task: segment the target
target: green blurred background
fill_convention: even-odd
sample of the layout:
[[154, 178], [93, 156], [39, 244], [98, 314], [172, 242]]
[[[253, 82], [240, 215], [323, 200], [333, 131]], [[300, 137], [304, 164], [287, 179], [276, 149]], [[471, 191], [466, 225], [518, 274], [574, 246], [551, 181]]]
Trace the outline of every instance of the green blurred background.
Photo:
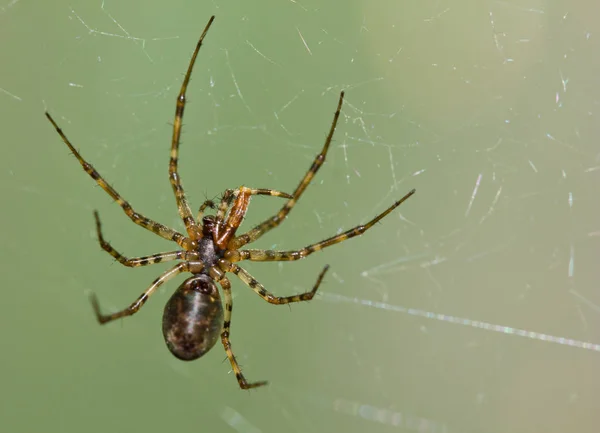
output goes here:
[[[0, 113], [2, 136], [0, 183], [3, 192], [1, 271], [0, 431], [5, 432], [451, 432], [596, 432], [598, 426], [600, 310], [598, 259], [600, 248], [598, 113], [598, 7], [564, 1], [451, 2], [187, 1], [0, 1]], [[292, 191], [322, 145], [341, 89], [348, 94], [328, 161], [285, 224], [253, 246], [292, 250], [366, 221], [413, 187], [418, 193], [368, 234], [295, 263], [247, 265], [251, 273], [277, 295], [297, 294], [311, 286], [324, 263], [332, 266], [317, 300], [290, 308], [270, 306], [234, 277], [233, 347], [249, 380], [270, 380], [268, 388], [240, 392], [220, 345], [192, 364], [177, 361], [164, 346], [160, 329], [163, 305], [184, 277], [163, 287], [136, 316], [101, 328], [94, 319], [87, 295], [95, 291], [105, 311], [121, 309], [135, 299], [167, 265], [130, 270], [117, 264], [97, 246], [92, 210], [99, 209], [107, 239], [128, 256], [171, 250], [174, 246], [133, 225], [79, 166], [42, 114], [48, 108], [80, 151], [139, 212], [181, 230], [167, 175], [168, 151], [176, 94], [195, 43], [211, 14], [218, 16], [200, 54], [190, 88], [180, 164], [183, 182], [194, 208], [228, 188], [244, 185]], [[276, 198], [254, 198], [244, 227], [270, 216], [282, 204]]]

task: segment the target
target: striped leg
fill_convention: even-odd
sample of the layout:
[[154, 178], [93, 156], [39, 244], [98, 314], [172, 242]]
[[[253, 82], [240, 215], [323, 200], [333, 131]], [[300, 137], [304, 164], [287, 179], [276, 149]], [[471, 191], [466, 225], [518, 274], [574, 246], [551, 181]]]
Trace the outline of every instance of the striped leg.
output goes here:
[[248, 232], [237, 237], [227, 246], [231, 249], [238, 249], [243, 246], [258, 239], [264, 234], [279, 225], [285, 218], [294, 206], [317, 172], [324, 162], [339, 118], [344, 96], [343, 90], [340, 94], [338, 105], [329, 132], [322, 149], [313, 162], [310, 168], [295, 190], [292, 197], [281, 209], [276, 215], [270, 218], [253, 228]]
[[224, 192], [221, 199], [216, 216], [216, 221], [223, 221], [227, 210], [231, 204], [234, 198], [236, 198], [239, 194], [238, 190], [227, 189]]
[[196, 59], [204, 38], [214, 19], [213, 15], [206, 26], [199, 40], [193, 53], [177, 99], [171, 147], [169, 169], [169, 178], [174, 192], [179, 214], [183, 221], [187, 232], [193, 242], [201, 238], [201, 232], [194, 219], [183, 189], [178, 172], [178, 156], [183, 117], [186, 99], [186, 91]]
[[301, 259], [319, 250], [344, 241], [353, 237], [362, 235], [367, 230], [373, 226], [406, 200], [416, 192], [413, 189], [383, 212], [364, 225], [358, 226], [338, 235], [329, 238], [296, 251], [279, 251], [252, 249], [237, 251], [227, 251], [224, 258], [234, 263], [242, 260], [259, 261], [291, 261]]
[[[234, 198], [237, 198], [240, 193], [243, 189], [251, 195], [266, 195], [290, 199], [292, 196], [286, 193], [270, 189], [257, 189], [242, 187], [235, 190], [227, 189], [224, 193], [218, 207], [218, 211], [216, 217], [217, 220], [223, 220], [226, 212]], [[199, 225], [204, 215], [204, 211], [208, 208], [214, 209], [216, 206], [214, 200], [206, 200], [200, 207], [196, 221]]]
[[311, 291], [295, 295], [284, 297], [279, 297], [275, 296], [264, 288], [264, 286], [250, 275], [246, 270], [235, 264], [229, 264], [228, 272], [232, 272], [237, 276], [257, 294], [266, 301], [270, 303], [279, 305], [312, 300], [326, 273], [329, 268], [329, 264], [325, 266], [319, 275]]
[[[95, 295], [91, 296], [92, 305], [98, 321], [100, 324], [104, 324], [122, 317], [130, 316], [134, 314], [142, 307], [149, 297], [153, 294], [156, 289], [166, 282], [180, 273], [190, 271], [191, 264], [188, 262], [183, 262], [170, 269], [165, 272], [153, 282], [139, 298], [128, 307], [120, 311], [111, 314], [105, 315], [101, 313], [98, 301]], [[194, 271], [199, 270], [199, 263], [194, 261], [195, 267]]]
[[64, 142], [77, 159], [85, 171], [95, 180], [97, 184], [113, 198], [121, 207], [127, 216], [136, 224], [141, 226], [167, 240], [172, 240], [185, 249], [191, 248], [191, 241], [178, 232], [152, 220], [136, 212], [127, 201], [126, 201], [118, 194], [116, 190], [109, 185], [90, 163], [88, 163], [74, 147], [60, 128], [48, 112], [44, 114], [52, 124]]
[[248, 383], [243, 374], [231, 347], [230, 336], [230, 329], [232, 309], [232, 304], [231, 285], [228, 279], [224, 275], [219, 282], [223, 290], [225, 301], [224, 323], [221, 335], [221, 340], [239, 385], [241, 389], [250, 389], [266, 385], [268, 381], [261, 381], [250, 383]]
[[206, 208], [209, 208], [214, 209], [216, 206], [213, 200], [205, 200], [205, 202], [201, 205], [197, 214], [196, 222], [198, 225], [202, 224], [202, 219], [203, 219]]
[[225, 214], [233, 199], [237, 199], [241, 195], [248, 197], [255, 195], [265, 195], [284, 198], [291, 199], [291, 195], [280, 191], [262, 188], [256, 189], [242, 186], [235, 190], [227, 189], [224, 193], [220, 203], [217, 215], [217, 219], [224, 219]]
[[[242, 222], [250, 202], [251, 196], [256, 195], [267, 195], [286, 198], [292, 198], [289, 194], [274, 190], [266, 189], [255, 189], [242, 186], [235, 190], [226, 190], [219, 206], [216, 218], [218, 224], [215, 231], [214, 238], [216, 244], [220, 249], [225, 249], [234, 236], [236, 231]], [[222, 223], [226, 211], [233, 197], [235, 200], [229, 211], [226, 222]]]
[[101, 223], [99, 217], [98, 212], [94, 210], [98, 240], [102, 249], [109, 253], [112, 257], [125, 266], [130, 267], [137, 267], [176, 260], [191, 260], [197, 258], [197, 254], [192, 253], [182, 250], [171, 252], [165, 252], [149, 256], [128, 258], [124, 256], [114, 249], [103, 237], [101, 229]]

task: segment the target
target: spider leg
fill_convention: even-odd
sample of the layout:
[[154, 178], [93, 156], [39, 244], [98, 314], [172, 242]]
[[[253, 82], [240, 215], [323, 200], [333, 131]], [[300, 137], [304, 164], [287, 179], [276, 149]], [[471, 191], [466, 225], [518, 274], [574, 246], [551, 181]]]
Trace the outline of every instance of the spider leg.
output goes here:
[[105, 315], [101, 313], [98, 301], [96, 296], [92, 293], [91, 302], [97, 319], [100, 324], [104, 324], [117, 319], [135, 314], [144, 304], [157, 288], [180, 273], [185, 272], [191, 272], [192, 267], [194, 272], [200, 272], [203, 266], [200, 262], [183, 262], [166, 271], [160, 276], [140, 295], [136, 301], [126, 308], [120, 311], [111, 314]]
[[[223, 195], [218, 208], [218, 212], [216, 217], [217, 221], [222, 221], [228, 208], [231, 204], [232, 200], [238, 196], [240, 192], [240, 188], [235, 190], [227, 189]], [[266, 195], [285, 198], [293, 198], [290, 194], [270, 189], [259, 189], [245, 188], [251, 192], [251, 195]], [[196, 220], [199, 225], [204, 215], [204, 211], [209, 207], [213, 210], [216, 206], [214, 200], [206, 200], [201, 206], [198, 212], [197, 218]]]
[[[226, 190], [220, 203], [216, 218], [217, 223], [214, 235], [214, 242], [219, 248], [224, 249], [233, 238], [237, 229], [242, 222], [250, 202], [251, 196], [256, 195], [267, 195], [286, 198], [292, 198], [289, 194], [274, 190], [268, 189], [255, 189], [242, 186], [235, 190]], [[236, 198], [229, 210], [227, 219], [223, 222], [226, 212], [233, 198]]]
[[294, 192], [292, 197], [284, 205], [277, 214], [253, 228], [246, 233], [235, 238], [228, 246], [229, 249], [238, 249], [243, 246], [258, 239], [267, 232], [276, 227], [282, 222], [294, 206], [317, 172], [324, 162], [339, 118], [345, 92], [341, 91], [338, 103], [330, 129], [321, 152], [317, 155], [310, 168], [301, 181]]
[[241, 389], [250, 389], [266, 385], [268, 381], [261, 381], [248, 383], [243, 374], [231, 347], [230, 336], [230, 328], [232, 309], [232, 302], [231, 285], [227, 277], [226, 278], [223, 274], [219, 282], [223, 290], [225, 301], [224, 321], [223, 328], [221, 335], [221, 340], [239, 385]]
[[366, 231], [386, 216], [416, 192], [413, 189], [383, 212], [364, 225], [360, 225], [348, 230], [345, 232], [295, 251], [278, 251], [254, 249], [235, 251], [227, 251], [225, 254], [225, 259], [235, 262], [243, 260], [258, 261], [289, 261], [301, 259], [319, 250], [344, 241], [353, 237], [362, 235]]
[[[258, 189], [243, 187], [241, 187], [235, 190], [229, 189], [225, 190], [220, 201], [215, 219], [217, 223], [222, 225], [228, 208], [231, 206], [233, 199], [238, 197], [242, 193], [249, 195], [265, 195], [290, 199], [291, 195], [280, 191], [269, 189], [260, 188]], [[204, 216], [204, 211], [209, 207], [214, 210], [217, 206], [213, 200], [206, 200], [199, 209], [196, 221], [200, 225]]]
[[295, 295], [284, 297], [278, 297], [266, 290], [264, 286], [253, 277], [246, 270], [235, 264], [230, 263], [225, 260], [222, 260], [222, 267], [227, 268], [227, 272], [233, 273], [263, 299], [271, 304], [275, 304], [279, 305], [312, 300], [325, 275], [330, 265], [326, 265], [320, 273], [311, 291]]
[[175, 197], [178, 208], [179, 214], [184, 223], [187, 233], [193, 242], [201, 238], [201, 232], [193, 217], [182, 186], [178, 172], [178, 157], [182, 124], [186, 99], [186, 92], [197, 56], [203, 41], [215, 17], [213, 15], [208, 22], [197, 44], [190, 61], [177, 99], [171, 147], [169, 169], [169, 178]]
[[226, 189], [223, 194], [220, 202], [218, 206], [218, 210], [216, 216], [216, 221], [221, 222], [224, 220], [225, 214], [230, 205], [235, 197], [236, 199], [239, 193], [235, 194], [237, 190], [235, 191], [231, 189]]
[[207, 199], [200, 207], [197, 215], [196, 222], [199, 226], [202, 222], [202, 220], [204, 216], [204, 213], [207, 207], [208, 208], [215, 209], [216, 206], [213, 200], [209, 200]]
[[130, 204], [121, 197], [114, 188], [110, 186], [91, 164], [86, 161], [71, 143], [67, 137], [48, 112], [45, 115], [54, 127], [64, 142], [77, 159], [85, 171], [95, 180], [98, 185], [112, 197], [134, 223], [154, 233], [167, 240], [172, 240], [185, 249], [191, 248], [191, 244], [190, 240], [178, 232], [152, 220], [138, 213], [132, 208]]
[[193, 252], [189, 252], [184, 250], [180, 250], [171, 252], [165, 252], [148, 256], [128, 258], [122, 255], [111, 246], [109, 242], [104, 239], [102, 234], [101, 225], [98, 212], [94, 210], [98, 240], [102, 249], [109, 253], [112, 257], [125, 266], [130, 267], [137, 267], [176, 260], [190, 260], [197, 259], [197, 254]]
[[217, 216], [216, 214], [217, 221], [223, 220], [226, 212], [234, 198], [237, 199], [240, 194], [245, 194], [246, 196], [261, 195], [265, 195], [284, 198], [291, 199], [291, 195], [277, 190], [261, 188], [257, 189], [242, 186], [234, 190], [226, 189], [219, 205]]

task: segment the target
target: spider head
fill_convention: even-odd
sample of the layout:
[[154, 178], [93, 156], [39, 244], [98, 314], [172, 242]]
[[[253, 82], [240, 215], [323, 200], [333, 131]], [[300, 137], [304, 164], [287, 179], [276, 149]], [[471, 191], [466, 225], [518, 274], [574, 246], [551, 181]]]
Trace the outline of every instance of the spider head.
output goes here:
[[212, 234], [214, 232], [216, 224], [216, 220], [214, 215], [208, 215], [203, 217], [202, 222], [202, 231], [204, 236], [208, 236]]

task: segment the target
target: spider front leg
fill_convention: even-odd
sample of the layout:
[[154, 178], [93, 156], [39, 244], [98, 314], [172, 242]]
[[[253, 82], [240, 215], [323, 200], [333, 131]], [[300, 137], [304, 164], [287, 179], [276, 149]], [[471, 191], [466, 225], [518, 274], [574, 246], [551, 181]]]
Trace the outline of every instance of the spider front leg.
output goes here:
[[[225, 190], [218, 208], [217, 220], [223, 220], [226, 212], [234, 198], [237, 199], [241, 194], [248, 197], [256, 195], [264, 195], [291, 199], [291, 195], [277, 190], [261, 188], [257, 189], [242, 186], [235, 190], [229, 189]], [[235, 207], [240, 207], [242, 203], [238, 203]], [[235, 212], [239, 212], [239, 209], [231, 209]]]
[[[228, 279], [223, 274], [219, 272], [220, 276], [219, 282], [223, 290], [225, 301], [224, 321], [223, 328], [221, 335], [221, 340], [239, 385], [241, 389], [250, 389], [266, 385], [268, 381], [261, 381], [250, 383], [246, 380], [243, 374], [231, 347], [230, 336], [230, 329], [232, 309], [232, 304], [231, 285]], [[217, 271], [213, 267], [212, 271]]]
[[135, 314], [144, 304], [147, 300], [156, 290], [160, 286], [177, 275], [183, 272], [189, 272], [200, 273], [204, 266], [202, 262], [182, 262], [165, 272], [154, 281], [142, 294], [138, 299], [125, 309], [111, 314], [105, 315], [101, 313], [98, 301], [96, 296], [92, 294], [91, 299], [92, 305], [97, 319], [100, 324], [104, 324], [117, 319]]
[[184, 250], [169, 252], [165, 252], [148, 256], [128, 258], [122, 255], [116, 250], [103, 238], [98, 211], [94, 211], [98, 240], [102, 249], [107, 252], [120, 263], [128, 267], [137, 267], [160, 263], [175, 260], [189, 260], [197, 258], [197, 253], [193, 252], [188, 252]]
[[338, 103], [330, 129], [321, 152], [317, 155], [310, 168], [299, 184], [289, 200], [276, 215], [263, 222], [246, 233], [239, 236], [232, 240], [228, 246], [229, 249], [235, 250], [258, 239], [267, 232], [281, 224], [291, 210], [295, 205], [304, 191], [310, 183], [324, 162], [338, 122], [345, 93], [341, 91]]
[[[276, 197], [286, 198], [288, 199], [292, 197], [291, 195], [283, 192], [271, 189], [266, 189], [262, 188], [258, 189], [243, 187], [241, 187], [235, 190], [228, 189], [224, 192], [218, 207], [218, 210], [216, 216], [216, 220], [222, 222], [224, 219], [226, 213], [234, 198], [237, 198], [241, 193], [245, 195], [266, 195]], [[206, 200], [200, 207], [197, 216], [197, 224], [201, 224], [204, 213], [207, 208], [215, 209], [217, 206], [213, 200]], [[244, 208], [244, 214], [248, 204], [243, 202], [238, 204], [236, 209], [234, 210], [235, 214], [240, 212], [240, 208]]]
[[198, 225], [202, 224], [202, 220], [204, 216], [204, 213], [207, 208], [213, 209], [217, 208], [213, 200], [209, 200], [207, 199], [199, 208], [197, 216], [196, 221]]
[[98, 185], [113, 198], [122, 209], [127, 216], [136, 224], [154, 233], [167, 240], [172, 240], [185, 249], [192, 249], [192, 244], [189, 239], [176, 231], [152, 220], [136, 212], [128, 202], [112, 187], [111, 187], [89, 162], [87, 162], [75, 148], [59, 126], [48, 112], [44, 113], [54, 127], [56, 131], [90, 177], [95, 180]]
[[276, 251], [270, 250], [252, 249], [236, 251], [227, 251], [224, 256], [225, 259], [234, 262], [245, 260], [256, 261], [291, 261], [301, 259], [315, 252], [357, 236], [361, 235], [399, 206], [416, 192], [414, 188], [383, 212], [364, 225], [360, 225], [348, 230], [345, 232], [295, 251]]
[[192, 215], [192, 212], [186, 198], [184, 190], [178, 172], [178, 157], [182, 125], [186, 99], [186, 92], [197, 56], [206, 35], [215, 17], [212, 16], [206, 26], [198, 42], [190, 60], [186, 74], [182, 83], [176, 104], [176, 110], [173, 129], [169, 167], [169, 178], [175, 197], [180, 217], [183, 221], [187, 232], [192, 241], [196, 241], [201, 238], [201, 232]]
[[221, 267], [234, 274], [248, 286], [257, 294], [266, 301], [270, 303], [279, 305], [312, 300], [325, 275], [329, 268], [327, 264], [320, 273], [311, 291], [306, 292], [296, 295], [284, 297], [278, 297], [266, 290], [264, 286], [253, 277], [246, 270], [235, 264], [230, 263], [223, 259], [219, 262]]
[[[214, 234], [214, 240], [216, 245], [221, 249], [225, 249], [230, 241], [235, 236], [235, 232], [242, 222], [250, 202], [252, 195], [266, 195], [287, 198], [292, 198], [289, 194], [274, 190], [268, 189], [255, 189], [242, 186], [235, 190], [226, 190], [220, 203], [216, 217], [217, 225]], [[223, 222], [226, 211], [234, 197], [235, 200], [229, 211], [227, 220]]]

